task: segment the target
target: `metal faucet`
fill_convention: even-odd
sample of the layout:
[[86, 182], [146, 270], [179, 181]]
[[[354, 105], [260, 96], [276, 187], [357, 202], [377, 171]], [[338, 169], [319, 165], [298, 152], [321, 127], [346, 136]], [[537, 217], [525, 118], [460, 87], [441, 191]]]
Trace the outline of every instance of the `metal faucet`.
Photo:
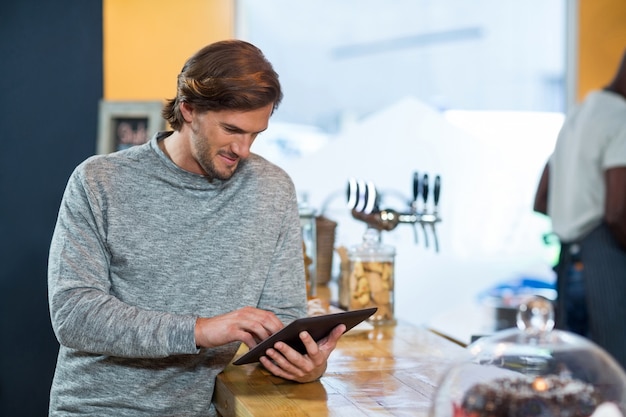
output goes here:
[[[415, 243], [418, 244], [417, 224], [421, 225], [424, 235], [425, 247], [429, 247], [427, 227], [431, 229], [434, 242], [435, 251], [439, 253], [439, 244], [435, 225], [443, 220], [439, 215], [439, 203], [441, 187], [441, 178], [438, 174], [434, 179], [433, 190], [433, 200], [432, 209], [428, 210], [429, 184], [429, 174], [424, 174], [421, 181], [416, 171], [413, 176], [413, 197], [409, 204], [409, 211], [405, 213], [396, 211], [392, 209], [379, 210], [379, 203], [380, 195], [373, 183], [351, 178], [348, 183], [347, 197], [352, 216], [356, 219], [364, 222], [370, 227], [382, 231], [392, 231], [400, 224], [413, 224]], [[422, 203], [420, 209], [419, 197], [421, 193]]]

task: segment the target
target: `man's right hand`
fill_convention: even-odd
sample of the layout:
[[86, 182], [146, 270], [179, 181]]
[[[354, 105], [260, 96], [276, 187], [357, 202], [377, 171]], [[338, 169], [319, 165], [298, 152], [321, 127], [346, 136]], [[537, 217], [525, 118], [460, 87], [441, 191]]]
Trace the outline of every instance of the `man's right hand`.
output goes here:
[[263, 340], [284, 327], [284, 325], [274, 313], [268, 311], [250, 307], [245, 307], [222, 315], [209, 318], [197, 318], [195, 328], [195, 338], [197, 347], [209, 348], [224, 345], [231, 342], [238, 341], [242, 342], [251, 348]]

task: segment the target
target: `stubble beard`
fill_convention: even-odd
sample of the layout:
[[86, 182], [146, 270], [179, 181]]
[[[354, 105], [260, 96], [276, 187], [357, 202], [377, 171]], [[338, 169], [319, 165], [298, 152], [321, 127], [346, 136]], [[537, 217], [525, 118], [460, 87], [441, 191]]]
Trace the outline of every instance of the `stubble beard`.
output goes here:
[[192, 140], [194, 144], [194, 157], [199, 165], [205, 172], [207, 177], [210, 181], [214, 179], [223, 180], [223, 181], [228, 180], [232, 177], [239, 167], [239, 163], [231, 170], [227, 170], [226, 172], [222, 172], [217, 169], [214, 161], [220, 153], [227, 155], [232, 158], [237, 156], [224, 151], [218, 151], [214, 153], [212, 146], [209, 144], [207, 139], [199, 135], [198, 132], [193, 129], [192, 130], [193, 135]]

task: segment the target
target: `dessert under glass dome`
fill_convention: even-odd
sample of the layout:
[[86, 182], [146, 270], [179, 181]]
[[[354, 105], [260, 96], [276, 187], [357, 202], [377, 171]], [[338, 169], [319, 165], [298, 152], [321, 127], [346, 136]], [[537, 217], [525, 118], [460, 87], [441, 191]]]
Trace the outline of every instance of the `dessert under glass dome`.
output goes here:
[[566, 331], [554, 330], [554, 314], [551, 301], [541, 297], [532, 297], [520, 305], [517, 315], [517, 328], [504, 330], [478, 340], [466, 348], [464, 357], [454, 364], [444, 375], [436, 391], [430, 413], [430, 417], [597, 417], [624, 417], [626, 408], [626, 374], [621, 367], [608, 353], [588, 339]]

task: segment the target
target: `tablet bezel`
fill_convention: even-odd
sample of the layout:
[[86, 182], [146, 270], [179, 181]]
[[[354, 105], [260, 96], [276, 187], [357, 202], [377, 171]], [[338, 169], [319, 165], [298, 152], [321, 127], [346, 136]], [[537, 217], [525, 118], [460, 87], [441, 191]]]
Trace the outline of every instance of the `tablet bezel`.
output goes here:
[[302, 354], [307, 353], [304, 345], [298, 335], [303, 331], [307, 331], [316, 342], [327, 336], [334, 328], [340, 324], [346, 325], [346, 332], [368, 318], [378, 310], [375, 306], [371, 308], [363, 309], [313, 316], [297, 319], [277, 332], [262, 341], [253, 348], [233, 362], [234, 365], [240, 365], [257, 362], [261, 356], [265, 356], [267, 349], [272, 348], [276, 342], [281, 341], [287, 344]]

